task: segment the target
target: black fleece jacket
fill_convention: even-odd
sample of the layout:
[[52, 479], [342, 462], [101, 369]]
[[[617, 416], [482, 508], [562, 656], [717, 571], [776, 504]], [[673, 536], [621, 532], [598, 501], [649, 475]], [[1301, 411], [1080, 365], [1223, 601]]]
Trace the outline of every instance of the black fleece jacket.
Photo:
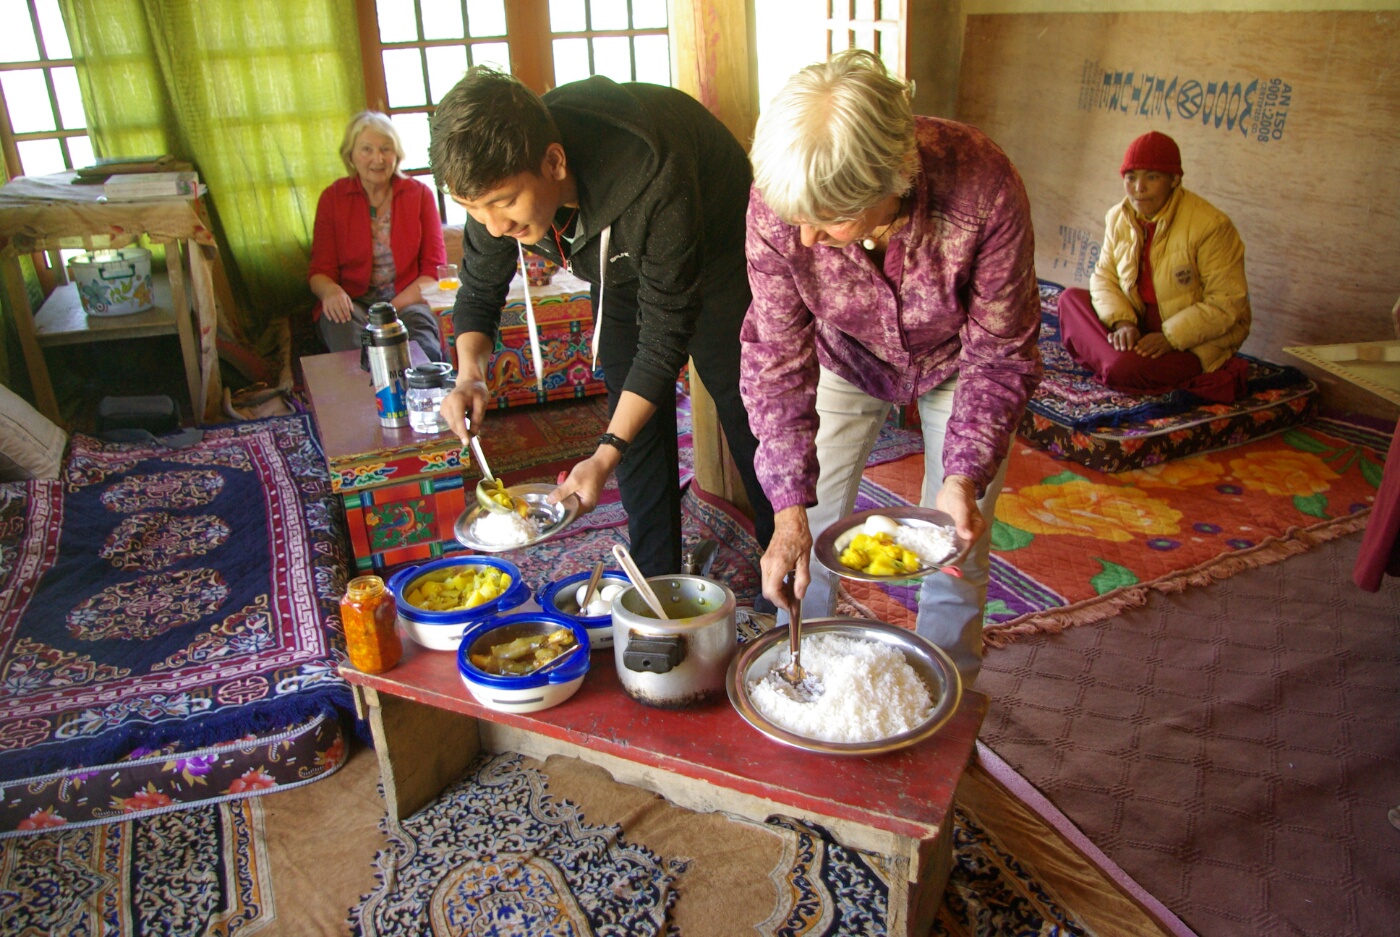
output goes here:
[[[743, 269], [745, 222], [751, 172], [745, 152], [730, 132], [696, 100], [675, 89], [640, 83], [619, 84], [597, 76], [560, 87], [542, 96], [559, 128], [567, 161], [577, 181], [580, 204], [578, 236], [571, 248], [566, 240], [574, 275], [596, 285], [599, 281], [599, 233], [611, 224], [603, 308], [612, 296], [630, 297], [639, 309], [640, 343], [624, 387], [656, 404], [669, 398], [700, 316], [706, 277]], [[518, 261], [514, 238], [495, 238], [470, 218], [465, 225], [463, 271], [453, 316], [456, 333], [479, 331], [495, 338], [503, 304]], [[552, 237], [525, 248], [563, 265]]]

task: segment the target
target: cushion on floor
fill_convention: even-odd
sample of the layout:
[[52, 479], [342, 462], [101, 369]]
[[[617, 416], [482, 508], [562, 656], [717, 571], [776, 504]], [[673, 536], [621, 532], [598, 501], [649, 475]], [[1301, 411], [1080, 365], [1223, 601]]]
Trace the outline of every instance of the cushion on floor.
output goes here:
[[1186, 391], [1146, 396], [1123, 394], [1100, 385], [1068, 355], [1059, 338], [1058, 298], [1064, 287], [1041, 280], [1041, 331], [1039, 343], [1046, 376], [1032, 398], [1019, 427], [1020, 434], [1035, 445], [1102, 472], [1120, 472], [1232, 446], [1310, 421], [1316, 415], [1318, 387], [1298, 369], [1240, 355], [1248, 363], [1247, 394], [1232, 404], [1211, 404]]

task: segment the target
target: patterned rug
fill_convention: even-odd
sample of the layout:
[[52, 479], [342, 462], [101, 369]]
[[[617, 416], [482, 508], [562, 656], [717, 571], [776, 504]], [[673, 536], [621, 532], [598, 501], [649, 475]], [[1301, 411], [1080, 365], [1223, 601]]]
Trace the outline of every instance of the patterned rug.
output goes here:
[[[1060, 459], [1017, 442], [993, 527], [993, 568], [987, 607], [986, 643], [999, 647], [1023, 634], [1051, 632], [1104, 620], [1124, 609], [1141, 605], [1151, 591], [1174, 592], [1282, 559], [1363, 527], [1379, 484], [1388, 433], [1339, 419], [1320, 419], [1313, 424], [1227, 450], [1199, 455], [1139, 470], [1107, 475]], [[917, 582], [883, 585], [843, 582], [846, 610], [912, 626], [917, 605]], [[896, 492], [865, 479], [856, 508], [915, 502], [918, 487], [910, 480]]]
[[[376, 857], [378, 887], [351, 910], [352, 932], [361, 937], [405, 937], [488, 934], [498, 937], [552, 937], [556, 935], [679, 936], [668, 915], [693, 863], [684, 857], [664, 857], [628, 842], [624, 827], [591, 825], [575, 804], [552, 797], [541, 774], [512, 753], [483, 757], [433, 803], [395, 828], [381, 824], [392, 845]], [[766, 937], [877, 937], [886, 933], [889, 868], [881, 857], [840, 846], [823, 827], [776, 815], [761, 827], [781, 842], [778, 865], [769, 871], [779, 900], [755, 932]], [[955, 810], [953, 867], [942, 907], [932, 932], [936, 935], [1087, 934], [1088, 930], [1034, 874], [1009, 854], [969, 810]]]
[[261, 801], [250, 799], [165, 813], [136, 821], [60, 831], [6, 841], [0, 856], [0, 911], [4, 933], [19, 935], [234, 935], [257, 932], [275, 917], [269, 876]]
[[323, 625], [337, 607], [347, 561], [335, 499], [330, 495], [325, 465], [308, 417], [300, 414], [206, 430], [203, 441], [187, 449], [168, 449], [158, 444], [106, 444], [77, 434], [60, 481], [0, 484], [0, 779], [12, 779], [69, 766], [104, 764], [121, 758], [139, 745], [149, 752], [176, 741], [188, 746], [222, 742], [350, 707], [349, 691], [334, 671], [344, 656], [339, 637]]

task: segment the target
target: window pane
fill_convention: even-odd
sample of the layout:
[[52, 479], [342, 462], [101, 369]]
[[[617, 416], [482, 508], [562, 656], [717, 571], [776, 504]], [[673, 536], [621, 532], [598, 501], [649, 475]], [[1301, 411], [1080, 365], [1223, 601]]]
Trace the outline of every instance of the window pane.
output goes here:
[[416, 106], [426, 104], [427, 100], [424, 85], [422, 60], [419, 49], [395, 49], [382, 52], [389, 105], [395, 108]]
[[[585, 0], [550, 0], [549, 4], [550, 12], [550, 27], [552, 32], [579, 32], [587, 29], [585, 9]], [[558, 67], [556, 63], [556, 77], [558, 74]]]
[[555, 84], [560, 85], [590, 77], [587, 39], [553, 39], [553, 49]]
[[884, 33], [879, 54], [883, 62], [891, 74], [899, 75], [898, 69], [897, 42], [894, 41], [889, 33]]
[[634, 46], [636, 61], [636, 80], [662, 85], [671, 85], [669, 38], [663, 34], [654, 36], [640, 36], [634, 39]]
[[90, 138], [86, 136], [68, 138], [68, 146], [73, 168], [81, 168], [92, 165], [96, 162]]
[[376, 0], [379, 24], [380, 40], [384, 43], [411, 41], [418, 39], [414, 5], [414, 0]]
[[854, 19], [868, 21], [874, 20], [876, 17], [874, 0], [856, 0], [854, 7]]
[[623, 37], [601, 37], [593, 40], [595, 74], [604, 75], [618, 82], [632, 81], [630, 38]]
[[392, 114], [391, 119], [400, 136], [405, 152], [405, 160], [400, 169], [405, 172], [416, 169], [424, 169], [428, 167], [429, 125], [428, 115], [424, 113]]
[[434, 105], [461, 79], [467, 68], [467, 54], [465, 46], [452, 46], [432, 47], [425, 50], [428, 70], [431, 100]]
[[467, 218], [467, 214], [464, 208], [449, 198], [444, 196], [444, 204], [442, 208], [443, 220], [443, 224], [454, 225], [464, 225]]
[[875, 40], [875, 32], [873, 28], [863, 27], [858, 27], [853, 30], [855, 47], [870, 51], [876, 51]]
[[466, 36], [460, 0], [420, 0], [422, 17], [423, 33], [425, 39], [460, 39]]
[[25, 69], [0, 73], [0, 82], [9, 111], [12, 129], [16, 134], [57, 129], [48, 94], [47, 86], [41, 69]]
[[590, 0], [591, 18], [591, 29], [596, 30], [624, 30], [629, 28], [627, 5], [626, 0]]
[[30, 176], [51, 174], [66, 171], [59, 142], [55, 139], [42, 139], [40, 140], [17, 141], [17, 146], [23, 173]]
[[72, 57], [71, 49], [58, 6], [57, 0], [38, 0], [36, 5], [46, 54], [49, 59], [67, 59]]
[[476, 43], [471, 46], [471, 56], [472, 64], [491, 65], [507, 73], [511, 72], [509, 53], [509, 44], [502, 42], [496, 43]]
[[70, 67], [58, 67], [50, 70], [54, 85], [63, 127], [67, 129], [81, 129], [87, 127], [75, 68]]
[[468, 23], [471, 37], [503, 36], [507, 33], [504, 0], [468, 0], [467, 5]]
[[666, 0], [632, 0], [632, 25], [634, 29], [660, 28], [668, 26]]
[[31, 61], [39, 59], [38, 45], [33, 31], [26, 0], [0, 0], [0, 22], [6, 25], [0, 31], [0, 61], [9, 62]]

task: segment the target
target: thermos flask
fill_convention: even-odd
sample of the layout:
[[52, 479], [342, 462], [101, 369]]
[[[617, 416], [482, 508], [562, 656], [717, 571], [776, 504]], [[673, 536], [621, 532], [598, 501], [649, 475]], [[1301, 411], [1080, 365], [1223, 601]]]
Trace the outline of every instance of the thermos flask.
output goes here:
[[368, 308], [368, 324], [362, 335], [362, 344], [367, 353], [375, 392], [377, 415], [382, 426], [395, 428], [408, 426], [410, 422], [407, 401], [407, 387], [405, 373], [410, 365], [407, 330], [398, 318], [394, 306], [387, 302], [378, 302]]

